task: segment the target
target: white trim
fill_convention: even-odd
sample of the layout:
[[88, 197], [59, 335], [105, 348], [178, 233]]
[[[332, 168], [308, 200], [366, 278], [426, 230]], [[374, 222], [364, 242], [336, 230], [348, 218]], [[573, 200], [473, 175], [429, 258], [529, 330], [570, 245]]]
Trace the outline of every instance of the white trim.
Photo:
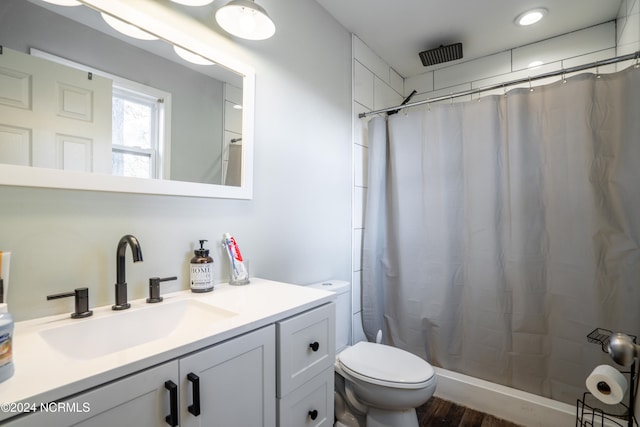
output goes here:
[[[254, 125], [255, 70], [247, 64], [238, 60], [231, 54], [233, 45], [229, 45], [227, 40], [208, 27], [185, 16], [180, 15], [152, 0], [138, 0], [134, 2], [126, 0], [80, 0], [83, 4], [98, 10], [118, 17], [126, 22], [134, 22], [141, 28], [174, 45], [180, 46], [216, 63], [243, 76], [243, 121], [242, 126], [243, 148], [242, 167], [243, 173], [241, 187], [230, 187], [219, 185], [210, 185], [207, 194], [221, 194], [218, 196], [207, 195], [203, 197], [215, 197], [249, 199], [253, 198]], [[187, 27], [189, 31], [183, 31]]]
[[137, 0], [133, 2], [125, 0], [80, 0], [83, 4], [118, 17], [128, 22], [135, 22], [146, 31], [156, 35], [168, 42], [190, 50], [243, 77], [243, 121], [242, 125], [243, 145], [243, 179], [240, 187], [161, 180], [126, 178], [95, 174], [76, 174], [69, 172], [5, 165], [0, 165], [0, 185], [6, 185], [103, 191], [216, 198], [253, 199], [254, 119], [255, 71], [251, 66], [237, 59], [237, 46], [211, 29], [193, 19], [170, 10], [151, 0]]
[[89, 173], [23, 166], [5, 164], [0, 166], [0, 185], [8, 185], [26, 187], [53, 188], [77, 190], [87, 190], [122, 193], [151, 194], [214, 198], [251, 199], [251, 193], [247, 194], [248, 189], [236, 187], [157, 179], [150, 179], [123, 177], [94, 173]]
[[438, 378], [435, 396], [494, 416], [517, 424], [529, 427], [567, 426], [575, 425], [577, 407], [526, 392], [440, 368], [434, 367]]

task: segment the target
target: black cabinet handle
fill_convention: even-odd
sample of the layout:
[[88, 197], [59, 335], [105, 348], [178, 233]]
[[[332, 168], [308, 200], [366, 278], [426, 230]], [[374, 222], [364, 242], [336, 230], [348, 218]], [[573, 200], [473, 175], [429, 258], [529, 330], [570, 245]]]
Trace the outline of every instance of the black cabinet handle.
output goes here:
[[178, 426], [178, 395], [177, 393], [178, 389], [176, 384], [173, 381], [169, 380], [164, 383], [166, 389], [169, 390], [170, 396], [170, 414], [165, 417], [166, 423], [173, 427]]
[[317, 352], [319, 348], [319, 344], [316, 340], [315, 342], [309, 344], [309, 347], [315, 352]]
[[314, 409], [314, 410], [309, 411], [308, 414], [312, 421], [316, 419], [318, 415], [318, 411]]
[[200, 407], [200, 396], [199, 377], [193, 373], [188, 373], [187, 378], [192, 384], [193, 400], [193, 404], [188, 407], [188, 411], [195, 416], [199, 416], [201, 412]]

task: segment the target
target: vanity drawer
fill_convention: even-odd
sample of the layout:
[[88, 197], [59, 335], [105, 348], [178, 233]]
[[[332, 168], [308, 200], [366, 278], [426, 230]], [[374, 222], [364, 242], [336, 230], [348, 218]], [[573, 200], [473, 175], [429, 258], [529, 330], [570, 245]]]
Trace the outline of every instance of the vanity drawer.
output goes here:
[[282, 399], [278, 400], [278, 423], [279, 427], [329, 427], [333, 426], [334, 416], [334, 370], [332, 366]]
[[332, 370], [335, 360], [335, 303], [330, 303], [325, 305], [277, 323], [278, 348], [279, 352], [278, 365], [278, 375], [277, 396], [281, 398], [330, 367]]

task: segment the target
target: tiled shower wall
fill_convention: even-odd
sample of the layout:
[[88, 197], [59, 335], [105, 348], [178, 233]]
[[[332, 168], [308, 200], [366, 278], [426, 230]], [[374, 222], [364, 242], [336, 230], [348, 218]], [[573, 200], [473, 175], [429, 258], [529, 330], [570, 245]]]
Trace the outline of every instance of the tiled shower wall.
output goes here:
[[[367, 124], [368, 118], [358, 119], [358, 113], [399, 105], [414, 88], [417, 92], [411, 102], [493, 85], [503, 82], [571, 67], [576, 65], [590, 63], [616, 56], [637, 52], [640, 48], [640, 0], [623, 0], [617, 20], [481, 58], [457, 64], [404, 79], [362, 42], [356, 35], [352, 35], [353, 53], [353, 165], [352, 221], [353, 225], [352, 242], [352, 284], [353, 332], [354, 342], [364, 339], [361, 324], [361, 251], [367, 190], [367, 161], [368, 155]], [[631, 66], [631, 61], [616, 65], [599, 67], [598, 72], [606, 73]], [[466, 101], [490, 94], [486, 92], [456, 99], [456, 101]], [[529, 65], [534, 61], [542, 61], [543, 65], [530, 69]], [[532, 82], [532, 85], [549, 83], [553, 78]]]

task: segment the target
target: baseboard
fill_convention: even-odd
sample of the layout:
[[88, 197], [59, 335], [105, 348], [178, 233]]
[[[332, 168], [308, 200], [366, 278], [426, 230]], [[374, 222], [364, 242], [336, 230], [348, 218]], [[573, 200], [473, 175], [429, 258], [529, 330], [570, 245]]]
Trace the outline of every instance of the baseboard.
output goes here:
[[435, 396], [497, 417], [527, 427], [551, 427], [576, 426], [576, 406], [560, 402], [543, 397], [440, 368], [435, 368], [438, 378]]

